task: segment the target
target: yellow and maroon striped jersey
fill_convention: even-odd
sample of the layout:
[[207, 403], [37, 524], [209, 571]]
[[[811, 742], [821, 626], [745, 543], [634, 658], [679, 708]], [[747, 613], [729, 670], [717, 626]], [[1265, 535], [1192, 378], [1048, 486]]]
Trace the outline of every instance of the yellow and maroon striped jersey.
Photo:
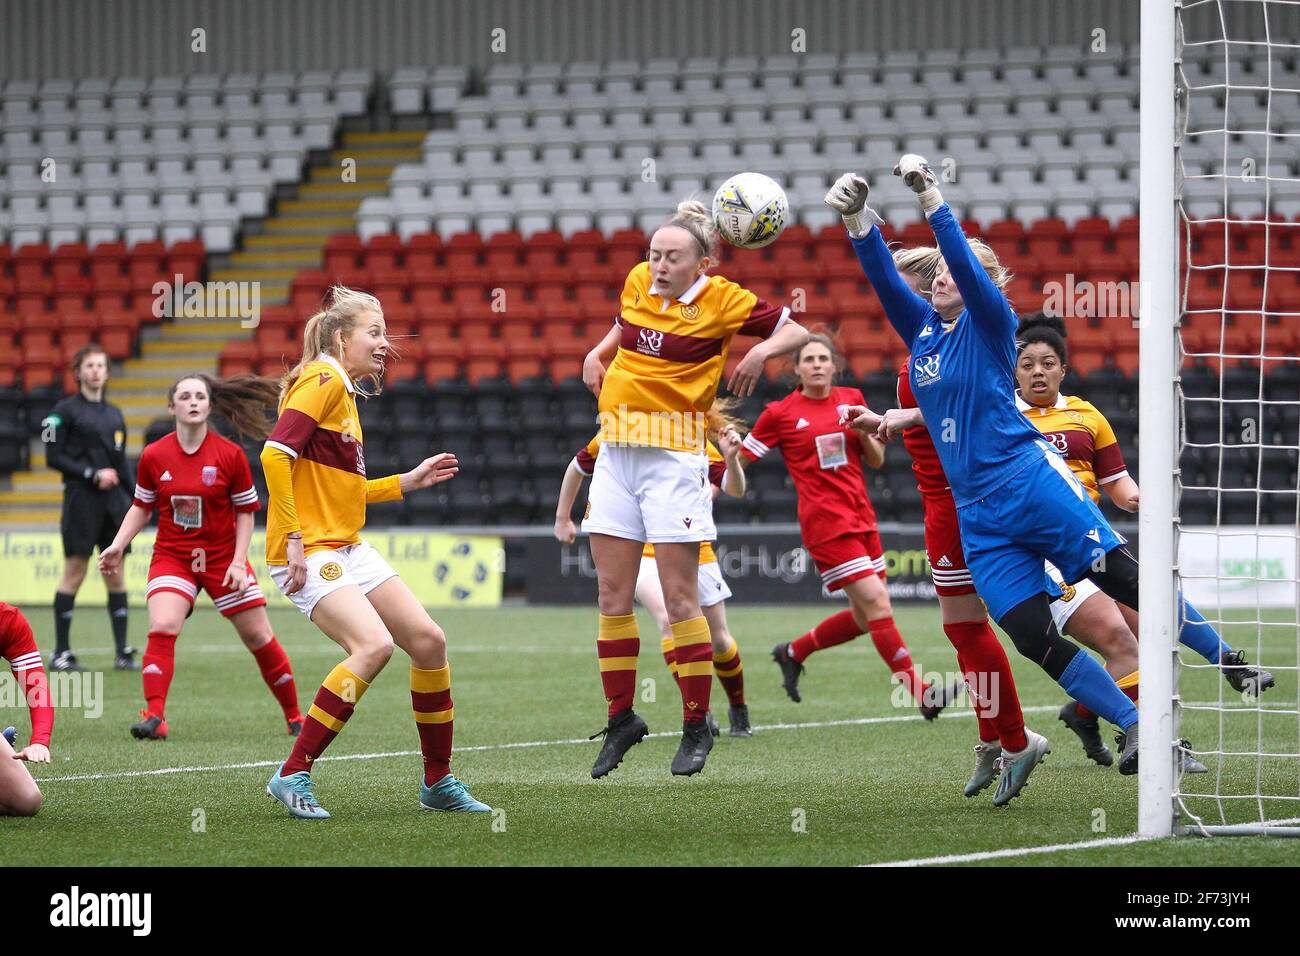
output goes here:
[[674, 450], [699, 452], [705, 445], [707, 428], [704, 414], [713, 403], [732, 337], [737, 334], [768, 338], [789, 318], [789, 308], [771, 306], [746, 289], [718, 275], [701, 276], [678, 300], [659, 293], [654, 287], [648, 262], [641, 262], [628, 273], [621, 296], [620, 313], [616, 320], [621, 332], [618, 351], [607, 372], [599, 397], [601, 437], [611, 444], [659, 447]]
[[[588, 477], [592, 474], [602, 441], [601, 435], [597, 434], [585, 447], [579, 450], [575, 456], [574, 461], [579, 471]], [[713, 442], [707, 440], [706, 451], [709, 463], [709, 480], [714, 486], [721, 488], [726, 469], [725, 458]], [[699, 564], [706, 564], [716, 562], [717, 558], [711, 542], [700, 542]], [[646, 543], [643, 549], [643, 557], [654, 557], [654, 545]]]
[[1094, 406], [1076, 396], [1061, 395], [1051, 408], [1042, 408], [1025, 403], [1017, 390], [1016, 405], [1063, 457], [1095, 502], [1100, 502], [1099, 486], [1115, 481], [1128, 475], [1122, 452], [1109, 421]]
[[368, 503], [402, 498], [399, 475], [368, 481], [354, 384], [343, 368], [331, 356], [323, 355], [306, 364], [282, 401], [279, 418], [260, 455], [268, 486], [267, 561], [270, 566], [287, 564], [286, 535], [301, 530], [305, 554], [359, 543]]

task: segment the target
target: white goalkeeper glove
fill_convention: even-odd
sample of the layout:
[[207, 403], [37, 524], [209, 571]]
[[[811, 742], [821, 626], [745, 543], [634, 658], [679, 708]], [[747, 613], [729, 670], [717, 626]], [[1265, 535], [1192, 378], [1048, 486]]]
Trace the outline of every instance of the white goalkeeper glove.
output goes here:
[[927, 217], [944, 202], [937, 185], [938, 180], [925, 158], [915, 154], [904, 154], [893, 170], [894, 175], [901, 176], [907, 186], [916, 193], [924, 213]]
[[866, 203], [869, 192], [869, 185], [863, 177], [852, 173], [844, 173], [833, 185], [824, 198], [825, 203], [839, 213], [850, 235], [856, 238], [863, 238], [873, 225], [880, 225], [884, 221]]

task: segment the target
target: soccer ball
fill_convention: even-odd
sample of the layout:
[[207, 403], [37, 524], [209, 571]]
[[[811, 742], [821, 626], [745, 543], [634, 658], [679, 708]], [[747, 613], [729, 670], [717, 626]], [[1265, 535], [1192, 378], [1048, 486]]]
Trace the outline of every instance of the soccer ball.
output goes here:
[[728, 179], [716, 192], [712, 204], [712, 216], [722, 236], [733, 245], [745, 249], [757, 249], [769, 245], [779, 237], [787, 222], [789, 211], [788, 199], [782, 187], [768, 176], [754, 172], [743, 172]]

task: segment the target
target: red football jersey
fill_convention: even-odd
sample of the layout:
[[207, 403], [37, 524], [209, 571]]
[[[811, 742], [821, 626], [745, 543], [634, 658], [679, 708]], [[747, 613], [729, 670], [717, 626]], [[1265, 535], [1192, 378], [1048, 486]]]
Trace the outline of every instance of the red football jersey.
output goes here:
[[260, 506], [247, 458], [239, 446], [209, 429], [204, 441], [193, 454], [187, 454], [181, 447], [174, 432], [146, 447], [140, 458], [136, 483], [135, 504], [160, 511], [154, 552], [191, 561], [193, 548], [200, 547], [218, 554], [233, 551], [235, 540], [235, 512], [256, 512]]
[[798, 517], [805, 545], [810, 547], [845, 534], [876, 530], [877, 518], [866, 491], [862, 460], [863, 446], [857, 432], [838, 423], [845, 406], [867, 403], [857, 388], [834, 387], [826, 399], [808, 399], [800, 389], [780, 401], [769, 403], [742, 444], [743, 451], [753, 461], [780, 447], [798, 495]]
[[[949, 485], [930, 433], [926, 424], [904, 430], [903, 435], [904, 446], [912, 457], [912, 467], [917, 480], [917, 486], [922, 495], [937, 495], [950, 494]], [[909, 409], [918, 407], [910, 386], [908, 371], [910, 355], [899, 370], [897, 390], [899, 408]]]

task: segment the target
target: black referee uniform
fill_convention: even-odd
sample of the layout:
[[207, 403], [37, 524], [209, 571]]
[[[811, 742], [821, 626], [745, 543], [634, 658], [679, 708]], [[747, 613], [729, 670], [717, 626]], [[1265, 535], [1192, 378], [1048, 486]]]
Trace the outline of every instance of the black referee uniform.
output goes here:
[[[110, 546], [133, 500], [134, 480], [126, 456], [126, 426], [121, 410], [105, 401], [90, 401], [80, 392], [58, 401], [43, 423], [48, 464], [62, 474], [64, 486], [61, 521], [61, 531], [65, 557], [90, 557], [95, 548], [103, 550]], [[56, 649], [50, 665], [54, 669], [81, 669], [70, 652], [69, 631], [76, 596], [55, 592]], [[133, 650], [126, 645], [128, 608], [126, 592], [108, 592], [108, 608], [116, 650], [115, 668], [134, 669]], [[97, 489], [94, 479], [97, 470], [112, 467], [119, 475], [119, 484], [109, 489]]]
[[[121, 410], [105, 401], [92, 402], [79, 392], [58, 402], [43, 423], [46, 428], [54, 427], [53, 439], [46, 444], [48, 464], [63, 475], [64, 490], [61, 527], [65, 557], [89, 557], [97, 546], [101, 551], [111, 544], [132, 502], [134, 485], [126, 454], [126, 427]], [[94, 474], [105, 467], [115, 469], [120, 479], [118, 486], [103, 490], [95, 487]]]

